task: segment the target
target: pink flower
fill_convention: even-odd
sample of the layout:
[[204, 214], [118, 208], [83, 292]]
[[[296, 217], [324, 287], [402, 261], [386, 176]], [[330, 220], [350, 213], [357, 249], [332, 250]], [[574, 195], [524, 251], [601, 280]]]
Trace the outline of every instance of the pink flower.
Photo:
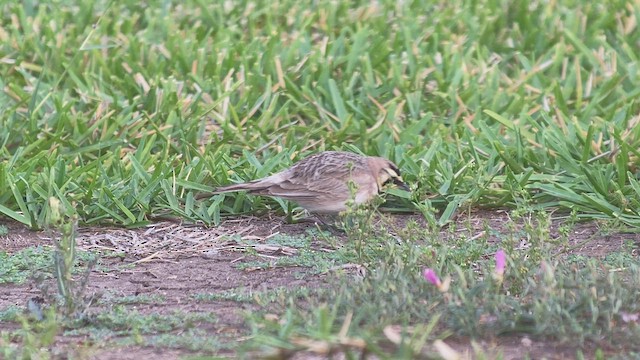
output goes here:
[[438, 287], [439, 288], [441, 287], [442, 283], [438, 276], [434, 270], [430, 268], [428, 268], [424, 270], [423, 275], [425, 279], [425, 280]]
[[504, 274], [505, 269], [506, 265], [506, 255], [504, 251], [505, 250], [499, 249], [495, 254], [495, 269], [494, 271], [495, 275], [501, 278]]
[[635, 323], [639, 322], [640, 318], [640, 313], [632, 313], [620, 312], [622, 319], [625, 323], [629, 323], [630, 322]]

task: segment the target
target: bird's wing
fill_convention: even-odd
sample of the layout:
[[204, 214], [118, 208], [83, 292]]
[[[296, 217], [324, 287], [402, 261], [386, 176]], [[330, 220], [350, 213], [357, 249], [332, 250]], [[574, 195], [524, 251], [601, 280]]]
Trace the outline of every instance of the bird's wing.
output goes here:
[[341, 195], [348, 193], [348, 188], [345, 182], [335, 178], [330, 178], [324, 179], [320, 182], [308, 181], [302, 181], [298, 178], [291, 178], [273, 185], [266, 189], [264, 193], [272, 196], [276, 196], [295, 201], [301, 201], [317, 199], [318, 197], [331, 198], [341, 198]]

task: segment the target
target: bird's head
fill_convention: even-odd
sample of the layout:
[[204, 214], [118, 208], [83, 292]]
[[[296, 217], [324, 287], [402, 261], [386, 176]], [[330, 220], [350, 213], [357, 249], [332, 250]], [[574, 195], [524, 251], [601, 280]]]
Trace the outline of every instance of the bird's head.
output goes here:
[[392, 184], [405, 191], [410, 191], [410, 189], [406, 183], [402, 180], [400, 169], [392, 162], [383, 158], [374, 158], [376, 163], [374, 167], [377, 171], [376, 177], [377, 177], [378, 188], [381, 189], [385, 186]]

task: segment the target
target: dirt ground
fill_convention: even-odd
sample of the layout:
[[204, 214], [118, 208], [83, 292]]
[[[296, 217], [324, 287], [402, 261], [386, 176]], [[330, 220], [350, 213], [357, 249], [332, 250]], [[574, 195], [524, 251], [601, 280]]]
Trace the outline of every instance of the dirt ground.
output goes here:
[[[121, 297], [147, 294], [164, 298], [163, 302], [127, 305], [142, 313], [170, 314], [176, 311], [214, 313], [218, 322], [204, 325], [204, 331], [216, 336], [224, 335], [228, 339], [243, 338], [243, 311], [250, 311], [252, 305], [227, 300], [200, 302], [194, 300], [193, 295], [231, 290], [256, 292], [284, 287], [290, 288], [324, 286], [330, 283], [332, 274], [300, 276], [307, 269], [299, 267], [277, 267], [265, 269], [237, 268], [239, 263], [257, 260], [267, 261], [295, 253], [296, 249], [269, 243], [265, 241], [278, 234], [301, 235], [311, 227], [315, 227], [314, 223], [286, 224], [279, 218], [260, 218], [247, 217], [226, 221], [218, 227], [210, 228], [166, 222], [139, 229], [103, 228], [84, 228], [79, 230], [78, 245], [80, 249], [123, 254], [102, 259], [100, 266], [90, 274], [87, 293], [105, 293]], [[619, 251], [624, 243], [630, 241], [640, 244], [640, 233], [610, 233], [600, 237], [597, 223], [578, 223], [570, 233], [571, 253], [595, 257], [602, 257], [614, 251]], [[482, 344], [486, 350], [502, 351], [505, 359], [522, 359], [524, 349], [536, 358], [545, 357], [549, 359], [571, 358], [576, 355], [574, 348], [555, 348], [527, 338], [510, 337]], [[174, 359], [192, 352], [140, 346], [110, 347], [97, 346], [88, 357], [92, 359]], [[481, 236], [487, 227], [493, 230], [489, 241], [498, 241], [498, 234], [507, 230], [503, 225], [509, 221], [507, 212], [477, 212], [459, 217], [459, 231], [468, 237]], [[33, 232], [16, 223], [0, 220], [9, 229], [8, 236], [0, 236], [0, 249], [10, 253], [35, 245], [50, 246], [51, 241], [45, 232]], [[24, 307], [28, 299], [39, 296], [39, 290], [28, 282], [22, 285], [0, 284], [0, 310], [12, 305]], [[469, 342], [464, 339], [456, 339], [449, 342], [455, 349], [472, 353]], [[399, 228], [409, 220], [422, 222], [419, 216], [395, 216], [394, 221]], [[80, 336], [65, 340], [71, 346], [82, 344], [87, 340]], [[553, 224], [551, 237], [558, 236], [559, 222]], [[0, 331], [15, 328], [16, 324], [0, 324]], [[457, 232], [445, 229], [442, 236], [454, 236]], [[638, 245], [632, 251], [638, 256]]]

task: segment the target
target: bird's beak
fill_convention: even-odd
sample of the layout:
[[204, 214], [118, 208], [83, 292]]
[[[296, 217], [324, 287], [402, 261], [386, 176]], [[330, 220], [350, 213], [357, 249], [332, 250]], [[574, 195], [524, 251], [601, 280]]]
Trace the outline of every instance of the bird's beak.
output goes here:
[[411, 192], [409, 191], [411, 191], [408, 185], [400, 178], [397, 178], [393, 180], [393, 183], [399, 188], [405, 191]]

